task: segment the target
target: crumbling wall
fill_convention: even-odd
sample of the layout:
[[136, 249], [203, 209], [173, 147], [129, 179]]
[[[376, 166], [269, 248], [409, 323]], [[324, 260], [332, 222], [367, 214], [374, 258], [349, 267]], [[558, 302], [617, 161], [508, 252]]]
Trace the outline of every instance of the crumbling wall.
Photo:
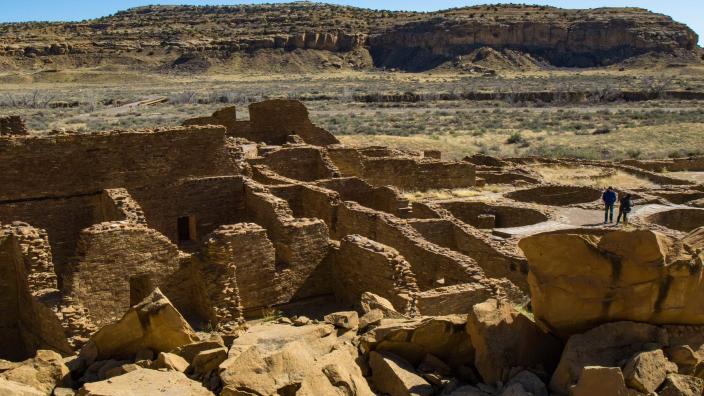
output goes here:
[[333, 145], [326, 148], [328, 155], [339, 170], [343, 176], [353, 176], [362, 177], [364, 174], [364, 166], [363, 161], [364, 157], [358, 149], [340, 145]]
[[340, 241], [340, 249], [334, 254], [333, 275], [334, 288], [336, 297], [348, 305], [358, 307], [363, 292], [371, 292], [389, 300], [399, 312], [407, 312], [419, 289], [410, 265], [396, 250], [392, 248], [358, 235], [348, 235]]
[[427, 290], [438, 286], [472, 282], [483, 282], [487, 281], [481, 268], [470, 258], [429, 242], [404, 221], [389, 215], [366, 208], [353, 202], [344, 202], [338, 209], [335, 237], [339, 239], [347, 235], [358, 234], [393, 248], [409, 261], [421, 290]]
[[122, 221], [99, 223], [82, 231], [74, 259], [70, 264], [63, 283], [63, 292], [88, 310], [88, 316], [91, 322], [98, 327], [119, 319], [139, 296], [131, 294], [149, 293], [153, 288], [167, 285], [169, 277], [179, 269], [179, 250], [165, 236], [143, 225]]
[[225, 147], [225, 127], [176, 127], [168, 129], [124, 132], [117, 131], [82, 135], [26, 136], [0, 137], [0, 163], [6, 171], [0, 172], [0, 201], [73, 196], [83, 194], [96, 194], [104, 189], [122, 187], [131, 191], [138, 187], [172, 182], [184, 178], [233, 174], [236, 168], [230, 160]]
[[100, 202], [96, 209], [98, 212], [95, 217], [101, 222], [108, 221], [117, 221], [124, 220], [135, 223], [146, 224], [146, 219], [143, 211], [140, 205], [132, 197], [126, 189], [122, 188], [104, 190], [100, 196]]
[[556, 185], [546, 185], [520, 190], [513, 191], [505, 194], [506, 197], [517, 201], [535, 203], [545, 205], [563, 206], [597, 201], [601, 196], [601, 191], [590, 187], [580, 186]]
[[321, 219], [295, 218], [291, 210], [285, 201], [272, 195], [262, 186], [248, 179], [245, 183], [245, 212], [248, 217], [247, 221], [258, 224], [265, 228], [276, 250], [276, 267], [280, 277], [283, 300], [288, 301], [312, 296], [328, 294], [332, 292], [329, 280], [329, 268], [325, 268], [324, 260], [330, 250], [328, 226]]
[[348, 177], [320, 181], [316, 183], [319, 186], [338, 192], [342, 200], [347, 201], [353, 201], [370, 208], [395, 215], [401, 217], [407, 216], [411, 210], [409, 201], [401, 196], [398, 190], [391, 186], [374, 187], [362, 179], [355, 177]]
[[178, 218], [183, 217], [192, 217], [195, 224], [195, 233], [194, 237], [197, 241], [221, 225], [241, 222], [244, 218], [244, 184], [242, 176], [218, 176], [182, 180], [165, 186], [157, 186], [132, 190], [132, 194], [142, 206], [148, 225], [152, 228], [162, 233], [175, 243], [179, 243], [178, 228]]
[[328, 157], [322, 148], [308, 145], [294, 146], [286, 147], [266, 153], [261, 157], [249, 161], [253, 164], [262, 164], [267, 166], [275, 172], [285, 177], [302, 181], [313, 181], [323, 179], [327, 179], [339, 176], [339, 171]]
[[185, 120], [182, 125], [184, 126], [205, 125], [220, 125], [225, 126], [228, 134], [232, 134], [241, 123], [238, 123], [236, 115], [236, 106], [229, 106], [216, 111], [210, 116], [201, 117]]
[[680, 171], [704, 171], [704, 156], [691, 156], [693, 157], [681, 158], [676, 158], [664, 160], [626, 160], [622, 161], [623, 164], [635, 167], [652, 172], [661, 172], [666, 170], [671, 172]]
[[321, 146], [340, 143], [330, 132], [316, 126], [310, 121], [307, 109], [300, 101], [277, 99], [250, 104], [249, 109], [252, 137], [242, 136], [254, 141], [280, 145], [285, 143], [288, 135], [299, 135], [306, 143]]
[[479, 283], [465, 283], [461, 284], [440, 287], [420, 292], [416, 297], [416, 306], [421, 315], [431, 316], [446, 315], [471, 312], [473, 306], [496, 296], [495, 292], [486, 285]]
[[310, 184], [298, 184], [272, 186], [268, 189], [278, 197], [286, 200], [295, 217], [310, 218], [315, 218], [323, 220], [330, 230], [335, 224], [337, 206], [340, 202], [339, 194], [330, 190]]
[[0, 136], [5, 135], [28, 135], [29, 133], [26, 127], [23, 119], [19, 116], [5, 116], [0, 118]]
[[256, 224], [246, 223], [238, 224], [221, 226], [207, 237], [200, 255], [202, 263], [200, 270], [203, 277], [205, 290], [213, 310], [214, 323], [236, 322], [247, 311], [260, 315], [260, 309], [284, 303], [275, 266], [275, 249], [268, 237], [265, 229]]
[[[549, 219], [547, 215], [536, 209], [523, 206], [519, 204], [510, 206], [489, 204], [484, 202], [453, 200], [440, 202], [437, 205], [445, 209], [458, 219], [466, 223], [475, 227], [488, 229], [495, 228], [500, 228], [519, 227], [543, 222]], [[487, 221], [487, 216], [493, 216], [493, 220]]]
[[364, 158], [364, 170], [362, 178], [374, 186], [393, 185], [404, 190], [422, 190], [448, 188], [462, 188], [475, 186], [475, 166], [465, 162], [443, 162], [435, 160], [409, 157], [381, 157], [377, 158]]
[[[74, 253], [80, 231], [99, 221], [96, 215], [100, 213], [100, 193], [72, 197], [32, 200], [21, 200], [0, 202], [0, 223], [11, 223], [17, 221], [28, 223], [38, 228], [46, 230], [52, 250], [55, 269], [59, 275], [64, 272], [65, 264]], [[4, 185], [0, 190], [4, 190]]]
[[525, 293], [529, 292], [527, 281], [528, 266], [525, 258], [517, 252], [511, 253], [508, 248], [499, 246], [483, 233], [456, 220], [446, 219], [434, 219], [412, 220], [408, 222], [427, 240], [441, 246], [464, 254], [475, 260], [489, 278], [504, 278], [508, 279]]
[[72, 352], [57, 316], [43, 301], [50, 298], [56, 291], [55, 277], [51, 276], [46, 259], [48, 246], [39, 231], [25, 225], [14, 225], [0, 228], [0, 358], [17, 361], [34, 356], [37, 349], [51, 349], [67, 354]]

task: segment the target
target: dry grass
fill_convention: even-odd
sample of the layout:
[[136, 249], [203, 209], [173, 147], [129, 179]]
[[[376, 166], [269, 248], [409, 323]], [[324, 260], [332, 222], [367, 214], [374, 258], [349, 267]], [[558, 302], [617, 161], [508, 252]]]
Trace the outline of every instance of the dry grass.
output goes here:
[[583, 166], [579, 167], [551, 166], [540, 165], [531, 168], [542, 176], [548, 183], [565, 184], [602, 188], [613, 186], [620, 188], [632, 189], [639, 188], [652, 188], [657, 187], [657, 185], [645, 179], [634, 176], [622, 171], [611, 172], [603, 168]]
[[454, 189], [437, 189], [422, 191], [403, 191], [402, 196], [410, 201], [435, 200], [444, 200], [466, 198], [473, 198], [488, 197], [494, 194], [502, 193], [512, 189], [512, 187], [503, 185], [490, 185], [490, 186], [466, 188]]

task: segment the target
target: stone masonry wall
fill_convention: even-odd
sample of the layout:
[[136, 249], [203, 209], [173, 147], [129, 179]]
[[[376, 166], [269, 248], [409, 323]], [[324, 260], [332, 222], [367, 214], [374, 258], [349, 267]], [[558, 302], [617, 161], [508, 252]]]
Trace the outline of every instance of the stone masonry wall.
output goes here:
[[26, 246], [31, 233], [39, 233], [24, 227], [3, 227], [0, 231], [0, 358], [17, 361], [34, 356], [37, 349], [51, 349], [68, 354], [71, 350], [58, 319], [48, 306], [39, 301], [47, 294], [52, 293], [52, 289], [32, 290], [33, 274], [44, 272], [47, 268], [39, 268], [30, 264], [36, 260], [37, 246]]
[[404, 190], [422, 190], [448, 188], [462, 188], [475, 186], [475, 166], [465, 162], [443, 162], [435, 160], [414, 158], [409, 157], [401, 158], [380, 157], [378, 158], [365, 158], [363, 178], [371, 184], [376, 186], [393, 185]]
[[182, 178], [232, 174], [235, 168], [230, 161], [225, 148], [225, 127], [202, 127], [174, 128], [149, 131], [109, 132], [86, 135], [61, 135], [41, 137], [29, 136], [0, 137], [0, 183], [3, 187], [0, 191], [0, 201], [48, 197], [63, 197], [89, 193], [97, 193], [103, 189], [121, 187], [130, 190], [149, 185], [169, 183]]
[[250, 161], [250, 163], [267, 165], [273, 171], [285, 177], [302, 181], [311, 181], [330, 178], [339, 176], [339, 171], [327, 156], [323, 149], [313, 146], [302, 145], [302, 146], [285, 147], [266, 154], [262, 157]]
[[70, 264], [64, 280], [62, 292], [87, 309], [90, 321], [97, 326], [102, 326], [118, 319], [126, 312], [135, 298], [131, 298], [131, 293], [143, 291], [142, 289], [164, 286], [179, 267], [179, 250], [166, 237], [156, 231], [145, 226], [124, 221], [97, 224], [82, 231], [76, 252], [76, 257]]
[[351, 306], [357, 306], [363, 292], [371, 292], [389, 300], [399, 312], [405, 312], [419, 290], [413, 272], [409, 263], [394, 249], [358, 235], [349, 235], [341, 240], [339, 249], [334, 256], [333, 275], [334, 288], [336, 297]]
[[221, 226], [207, 237], [201, 254], [203, 263], [201, 270], [208, 296], [218, 323], [235, 322], [247, 311], [259, 314], [261, 309], [282, 303], [281, 292], [275, 266], [275, 249], [268, 237], [265, 229], [254, 223], [240, 223], [238, 224]]

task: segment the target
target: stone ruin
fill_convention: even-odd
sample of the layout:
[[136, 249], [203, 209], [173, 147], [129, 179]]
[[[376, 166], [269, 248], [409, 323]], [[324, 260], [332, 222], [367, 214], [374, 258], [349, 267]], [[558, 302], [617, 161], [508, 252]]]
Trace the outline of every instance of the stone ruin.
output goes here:
[[[704, 246], [704, 211], [695, 205], [704, 195], [704, 186], [654, 172], [651, 163], [497, 158], [478, 155], [459, 161], [443, 161], [438, 151], [410, 152], [381, 147], [349, 147], [310, 121], [305, 107], [298, 101], [274, 100], [250, 105], [250, 121], [237, 121], [235, 108], [225, 108], [208, 117], [188, 120], [181, 127], [46, 136], [14, 133], [0, 137], [0, 283], [0, 359], [28, 361], [0, 366], [0, 390], [23, 386], [81, 390], [86, 395], [128, 391], [135, 381], [168, 383], [187, 394], [258, 395], [369, 395], [373, 394], [528, 395], [573, 394], [624, 394], [681, 389], [684, 383], [701, 393], [704, 383], [703, 345], [704, 305], [700, 296]], [[638, 209], [631, 220], [637, 231], [616, 231], [600, 224], [600, 190], [589, 187], [547, 184], [528, 164], [619, 169], [658, 184], [657, 188], [632, 189]], [[504, 190], [474, 197], [409, 199], [406, 193], [475, 188], [499, 185]], [[38, 386], [15, 372], [29, 365], [60, 372]], [[690, 160], [688, 170], [704, 171], [703, 161]], [[589, 348], [595, 338], [604, 344], [597, 351]]]

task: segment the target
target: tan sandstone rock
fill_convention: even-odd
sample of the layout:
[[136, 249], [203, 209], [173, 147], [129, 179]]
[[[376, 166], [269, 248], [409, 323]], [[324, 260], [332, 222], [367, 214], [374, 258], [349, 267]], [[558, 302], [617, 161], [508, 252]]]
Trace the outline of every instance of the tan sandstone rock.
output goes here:
[[562, 347], [561, 342], [553, 336], [545, 332], [527, 317], [519, 312], [508, 303], [501, 303], [496, 300], [490, 299], [483, 303], [475, 305], [469, 315], [467, 323], [467, 331], [471, 337], [471, 341], [476, 351], [475, 356], [475, 366], [486, 383], [491, 384], [507, 381], [515, 371], [527, 368], [535, 368], [543, 372], [550, 372], [556, 366], [559, 359]]
[[24, 361], [16, 367], [0, 374], [0, 378], [10, 381], [23, 384], [31, 387], [46, 395], [50, 395], [55, 387], [65, 385], [70, 385], [69, 371], [68, 367], [64, 364], [62, 356], [53, 351], [43, 350], [38, 350], [35, 357]]
[[346, 311], [342, 312], [338, 312], [326, 315], [324, 318], [326, 322], [340, 328], [350, 330], [356, 330], [359, 326], [359, 319], [358, 315], [356, 311]]
[[366, 314], [374, 310], [380, 310], [386, 319], [405, 319], [405, 316], [397, 311], [389, 300], [370, 292], [366, 292], [361, 295], [360, 302], [362, 309]]
[[646, 393], [654, 392], [664, 381], [668, 373], [677, 373], [677, 366], [668, 360], [661, 349], [649, 351], [641, 352], [630, 359], [623, 370], [624, 377], [628, 386], [629, 387], [640, 391]]
[[615, 367], [587, 366], [582, 370], [578, 383], [570, 388], [570, 396], [596, 396], [600, 395], [619, 396], [638, 396], [638, 392], [627, 388], [620, 367]]
[[391, 396], [409, 396], [413, 395], [424, 396], [433, 394], [433, 390], [432, 386], [414, 371], [412, 366], [405, 360], [391, 353], [385, 352], [379, 353], [372, 351], [369, 357], [369, 362], [372, 372], [372, 380], [376, 388], [382, 392]]
[[165, 297], [157, 287], [145, 300], [131, 308], [118, 322], [106, 326], [102, 328], [92, 336], [90, 341], [81, 352], [81, 356], [89, 361], [99, 360], [111, 358], [133, 358], [137, 352], [146, 348], [159, 352], [167, 352], [187, 344], [197, 341], [197, 337], [190, 326], [166, 297]]
[[419, 364], [427, 354], [433, 355], [453, 368], [473, 364], [474, 349], [465, 329], [467, 321], [465, 317], [457, 315], [418, 318], [409, 320], [389, 319], [382, 320], [380, 325], [364, 334], [360, 339], [362, 348], [367, 351], [390, 352], [405, 359], [415, 366]]
[[666, 379], [662, 389], [657, 393], [661, 396], [699, 396], [703, 394], [704, 390], [704, 380], [695, 377], [677, 374], [669, 374]]
[[4, 378], [0, 377], [0, 393], [4, 396], [41, 396], [48, 394], [30, 386], [17, 382], [8, 380]]
[[583, 234], [541, 234], [522, 239], [519, 243], [529, 262], [528, 282], [531, 290], [532, 305], [536, 318], [558, 334], [565, 336], [581, 332], [601, 323], [622, 320], [629, 320], [657, 324], [704, 324], [704, 289], [702, 285], [702, 253], [693, 237], [677, 240], [654, 231], [645, 230], [611, 232], [601, 237]]
[[153, 369], [164, 369], [176, 371], [181, 372], [185, 372], [189, 365], [187, 361], [181, 357], [175, 354], [166, 352], [160, 352], [156, 360], [153, 364]]
[[[551, 391], [560, 394], [567, 394], [570, 387], [580, 380], [583, 368], [587, 366], [617, 367], [637, 353], [646, 350], [654, 344], [667, 345], [667, 334], [664, 329], [646, 324], [630, 322], [617, 322], [603, 325], [582, 334], [572, 336], [567, 342], [558, 365], [551, 379], [549, 386]], [[623, 376], [619, 368], [619, 376]]]
[[222, 362], [226, 360], [227, 356], [227, 348], [222, 347], [212, 349], [199, 352], [193, 359], [191, 364], [193, 372], [198, 375], [205, 375], [217, 369]]
[[299, 327], [282, 324], [263, 324], [252, 328], [246, 333], [234, 340], [227, 359], [220, 366], [220, 375], [223, 385], [222, 396], [237, 396], [248, 393], [261, 395], [284, 394], [298, 388], [296, 395], [308, 395], [337, 394], [346, 389], [354, 390], [356, 395], [373, 395], [355, 360], [357, 356], [357, 349], [348, 344], [351, 339], [350, 334], [338, 337], [333, 326], [328, 324], [317, 324]]
[[77, 395], [84, 396], [114, 396], [137, 395], [174, 395], [207, 396], [213, 394], [199, 383], [188, 378], [182, 373], [174, 371], [161, 371], [146, 369], [139, 369], [120, 376], [103, 381], [90, 383], [85, 384], [79, 391]]

